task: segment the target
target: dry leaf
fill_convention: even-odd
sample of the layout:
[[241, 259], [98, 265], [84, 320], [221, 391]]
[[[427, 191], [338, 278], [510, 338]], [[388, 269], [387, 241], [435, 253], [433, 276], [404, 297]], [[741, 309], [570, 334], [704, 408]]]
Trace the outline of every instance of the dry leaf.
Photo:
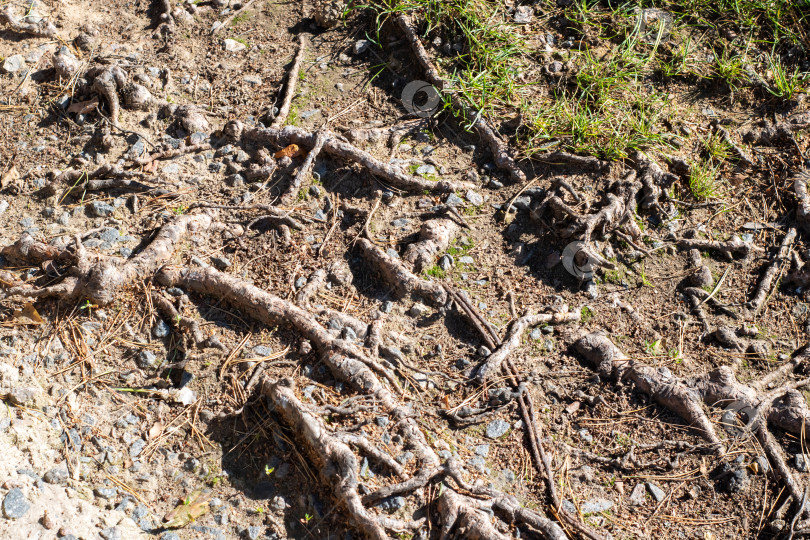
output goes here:
[[44, 323], [44, 319], [39, 314], [31, 302], [27, 302], [22, 309], [18, 309], [14, 311], [13, 316], [14, 322], [17, 324], [24, 325], [28, 324], [33, 325], [39, 325]]
[[151, 440], [158, 436], [163, 430], [164, 426], [162, 422], [157, 422], [148, 430], [148, 439]]
[[15, 182], [21, 177], [15, 165], [12, 165], [10, 169], [4, 173], [0, 179], [0, 188], [6, 188], [10, 184]]
[[281, 150], [277, 152], [274, 156], [276, 158], [288, 157], [293, 158], [305, 155], [305, 152], [300, 149], [298, 145], [294, 144], [290, 144], [290, 145]]
[[92, 111], [98, 107], [99, 101], [97, 97], [93, 98], [93, 99], [81, 102], [75, 102], [70, 105], [66, 111], [70, 113], [85, 114]]

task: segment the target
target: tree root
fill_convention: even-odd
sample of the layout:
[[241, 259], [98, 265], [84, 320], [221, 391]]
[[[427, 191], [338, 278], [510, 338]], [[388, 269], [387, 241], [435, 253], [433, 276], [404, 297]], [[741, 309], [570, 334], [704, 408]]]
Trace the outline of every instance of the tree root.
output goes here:
[[138, 166], [145, 166], [157, 160], [170, 159], [182, 155], [191, 153], [202, 152], [211, 149], [211, 145], [208, 143], [198, 143], [200, 144], [182, 145], [178, 148], [171, 148], [140, 158], [133, 160], [133, 163]]
[[534, 156], [532, 158], [545, 162], [557, 165], [565, 165], [577, 167], [582, 169], [600, 172], [608, 171], [611, 162], [601, 160], [592, 156], [581, 156], [561, 151]]
[[570, 322], [577, 322], [582, 318], [579, 311], [568, 311], [566, 305], [560, 311], [548, 314], [527, 315], [512, 322], [502, 345], [491, 354], [479, 369], [476, 377], [479, 382], [483, 383], [489, 378], [496, 376], [500, 372], [503, 363], [521, 343], [524, 334], [527, 329], [541, 324], [562, 324]]
[[315, 134], [315, 140], [313, 146], [299, 170], [285, 191], [280, 198], [280, 204], [284, 205], [288, 205], [294, 201], [303, 182], [308, 177], [316, 159], [320, 153], [327, 140], [326, 135], [320, 131]]
[[[269, 325], [288, 324], [321, 350], [321, 359], [334, 376], [375, 400], [393, 419], [406, 444], [417, 456], [419, 470], [434, 471], [441, 467], [439, 459], [426, 440], [409, 407], [402, 405], [392, 392], [384, 386], [362, 358], [360, 351], [332, 338], [315, 320], [311, 314], [287, 301], [278, 298], [234, 277], [209, 268], [201, 271], [165, 267], [158, 273], [157, 280], [166, 286], [183, 286], [199, 293], [208, 294], [227, 301], [255, 319]], [[379, 534], [374, 522], [366, 522], [366, 513], [355, 498], [356, 460], [351, 459], [344, 444], [326, 432], [325, 426], [296, 400], [288, 386], [270, 383], [264, 391], [283, 412], [284, 417], [304, 441], [309, 452], [328, 474], [323, 476], [350, 510], [351, 514], [364, 530]], [[495, 530], [488, 515], [481, 510], [481, 502], [446, 487], [438, 505], [443, 534], [463, 527], [468, 538], [508, 538]], [[492, 505], [510, 515], [512, 519], [526, 523], [542, 531], [545, 537], [556, 540], [565, 537], [559, 526], [538, 513], [521, 507], [513, 497], [496, 491], [466, 484], [451, 461], [447, 469], [459, 485], [479, 495], [492, 497]], [[376, 526], [397, 530], [403, 523], [377, 520]], [[416, 489], [428, 481], [423, 472], [417, 481], [410, 482], [406, 487]], [[401, 485], [391, 491], [406, 493]]]
[[42, 19], [34, 23], [25, 21], [25, 18], [21, 19], [14, 18], [11, 5], [9, 3], [0, 13], [0, 24], [5, 24], [16, 32], [29, 34], [37, 37], [54, 38], [57, 34], [57, 28], [49, 21]]
[[638, 164], [640, 178], [642, 185], [642, 197], [640, 203], [641, 210], [647, 210], [654, 209], [663, 215], [665, 214], [658, 201], [668, 188], [677, 180], [677, 176], [670, 173], [665, 172], [654, 160], [650, 159], [640, 152], [636, 152], [632, 159]]
[[415, 273], [420, 273], [425, 269], [435, 264], [437, 254], [445, 250], [455, 237], [458, 231], [458, 227], [455, 222], [447, 219], [433, 219], [422, 223], [418, 241], [408, 245], [402, 259], [412, 265]]
[[[795, 389], [810, 383], [808, 379], [786, 384], [765, 394], [761, 393], [763, 382], [746, 385], [738, 382], [731, 368], [724, 366], [689, 380], [678, 379], [667, 371], [653, 368], [626, 356], [604, 333], [596, 332], [584, 336], [576, 342], [575, 347], [595, 368], [602, 377], [617, 382], [629, 380], [638, 388], [666, 408], [682, 417], [708, 441], [718, 455], [725, 455], [725, 448], [703, 408], [702, 402], [709, 406], [733, 406], [735, 411], [747, 410], [750, 425], [776, 473], [796, 500], [801, 498], [803, 491], [787, 466], [781, 451], [767, 428], [767, 423], [802, 437], [810, 425], [810, 411], [803, 395]], [[787, 375], [808, 359], [806, 348], [784, 369], [778, 369], [778, 377]], [[767, 384], [773, 384], [775, 377], [767, 376]]]
[[[488, 145], [493, 155], [496, 166], [508, 172], [513, 182], [521, 183], [526, 181], [526, 175], [517, 165], [510, 154], [507, 146], [486, 120], [472, 110], [463, 102], [458, 93], [448, 93], [454, 108], [463, 114], [468, 121], [472, 121], [472, 125], [481, 137]], [[442, 92], [450, 86], [441, 76], [439, 72], [433, 64], [418, 35], [413, 22], [407, 14], [401, 13], [396, 16], [396, 21], [405, 34], [406, 39], [410, 44], [413, 52], [422, 67], [429, 82]]]
[[771, 287], [773, 282], [777, 275], [782, 273], [785, 265], [788, 261], [792, 245], [796, 237], [796, 228], [790, 228], [784, 238], [780, 247], [773, 260], [769, 265], [758, 285], [755, 293], [749, 302], [748, 306], [754, 314], [758, 313], [771, 293]]
[[118, 65], [103, 67], [97, 67], [88, 71], [88, 75], [93, 77], [93, 84], [92, 88], [104, 98], [108, 104], [111, 123], [115, 126], [119, 126], [120, 104], [118, 89], [125, 87], [127, 80], [127, 75]]
[[752, 243], [747, 243], [737, 236], [733, 236], [729, 241], [719, 241], [696, 238], [683, 238], [676, 241], [679, 248], [686, 249], [696, 249], [702, 251], [718, 251], [724, 254], [728, 260], [733, 260], [735, 255], [747, 258], [753, 251], [764, 251], [763, 248], [756, 246]]
[[53, 248], [24, 237], [12, 246], [3, 249], [3, 254], [8, 253], [12, 255], [27, 253], [28, 264], [45, 262], [36, 260], [45, 255], [54, 255], [53, 260], [70, 261], [69, 274], [61, 283], [44, 288], [37, 288], [29, 286], [11, 288], [4, 291], [4, 297], [19, 296], [33, 298], [56, 296], [64, 300], [73, 300], [84, 298], [97, 305], [104, 306], [118, 298], [122, 289], [139, 280], [149, 279], [158, 268], [170, 260], [178, 243], [189, 233], [207, 230], [212, 226], [212, 217], [207, 214], [178, 216], [162, 226], [152, 241], [141, 252], [126, 260], [116, 257], [88, 254], [77, 237], [74, 252], [57, 252]]
[[440, 283], [425, 280], [408, 270], [402, 262], [389, 256], [378, 247], [368, 240], [362, 238], [357, 240], [357, 244], [360, 248], [362, 253], [374, 267], [381, 271], [386, 282], [392, 285], [400, 296], [410, 295], [415, 296], [434, 306], [441, 306], [447, 303], [447, 293]]
[[802, 170], [795, 175], [794, 180], [794, 191], [797, 201], [796, 220], [801, 228], [806, 232], [810, 232], [810, 197], [807, 192], [807, 183], [810, 179], [810, 170]]
[[[453, 192], [459, 190], [473, 189], [474, 185], [468, 182], [455, 182], [443, 180], [436, 182], [406, 174], [393, 165], [386, 164], [364, 151], [347, 142], [342, 141], [334, 134], [328, 131], [323, 131], [325, 139], [323, 151], [335, 157], [360, 164], [372, 174], [382, 179], [395, 187], [409, 191]], [[284, 147], [291, 143], [310, 148], [315, 146], [317, 135], [297, 127], [287, 125], [284, 129], [272, 128], [246, 127], [239, 121], [232, 121], [227, 124], [223, 131], [230, 137], [247, 143], [266, 144], [273, 144], [279, 147]]]
[[810, 118], [805, 114], [798, 114], [791, 117], [786, 121], [777, 122], [773, 124], [766, 121], [761, 122], [758, 126], [753, 127], [743, 132], [742, 137], [745, 142], [755, 145], [762, 145], [766, 146], [775, 144], [781, 140], [789, 140], [796, 144], [794, 136], [794, 132], [807, 128], [810, 124]]
[[306, 39], [304, 33], [299, 36], [299, 47], [292, 66], [287, 77], [284, 99], [270, 127], [273, 129], [279, 129], [284, 125], [289, 114], [291, 103], [295, 93], [295, 88], [298, 80], [298, 76], [305, 52], [306, 48]]
[[[307, 410], [306, 406], [295, 397], [292, 380], [285, 380], [277, 382], [266, 379], [262, 387], [262, 393], [270, 399], [275, 408], [289, 425], [294, 433], [301, 439], [311, 458], [315, 462], [322, 481], [331, 486], [337, 499], [342, 502], [354, 522], [367, 537], [379, 540], [387, 540], [388, 536], [383, 525], [378, 517], [372, 515], [363, 505], [358, 492], [358, 465], [356, 457], [345, 443], [329, 432], [321, 420], [315, 415]], [[397, 523], [394, 529], [401, 531], [412, 527]]]
[[627, 177], [613, 186], [610, 192], [605, 194], [601, 209], [594, 214], [582, 215], [570, 207], [558, 196], [553, 196], [547, 201], [548, 206], [558, 219], [568, 218], [572, 221], [561, 231], [561, 235], [566, 238], [582, 232], [582, 241], [586, 244], [590, 244], [593, 233], [598, 230], [604, 235], [616, 229], [624, 227], [629, 236], [635, 239], [640, 238], [641, 233], [633, 217], [639, 185], [634, 180], [635, 174], [632, 170]]

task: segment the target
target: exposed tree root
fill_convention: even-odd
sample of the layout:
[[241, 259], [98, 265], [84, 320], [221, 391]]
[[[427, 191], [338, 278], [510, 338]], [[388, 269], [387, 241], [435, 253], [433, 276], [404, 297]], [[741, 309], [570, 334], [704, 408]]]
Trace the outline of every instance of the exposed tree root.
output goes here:
[[[527, 180], [524, 172], [518, 167], [510, 153], [507, 146], [489, 124], [481, 115], [475, 113], [463, 102], [458, 93], [448, 93], [455, 109], [462, 113], [468, 121], [472, 121], [472, 125], [476, 130], [481, 138], [487, 143], [493, 155], [495, 164], [500, 168], [508, 172], [512, 180], [519, 183]], [[405, 34], [406, 39], [410, 44], [414, 54], [425, 72], [427, 80], [439, 90], [444, 91], [450, 87], [433, 64], [418, 35], [414, 23], [406, 13], [399, 13], [396, 18], [398, 24]]]
[[93, 77], [93, 83], [92, 88], [104, 98], [108, 105], [111, 123], [115, 126], [119, 126], [120, 104], [118, 89], [123, 89], [127, 82], [127, 74], [117, 65], [102, 67], [95, 67], [88, 71], [88, 76]]
[[573, 166], [583, 169], [592, 171], [603, 172], [608, 170], [610, 166], [610, 162], [601, 160], [592, 156], [581, 156], [560, 151], [534, 156], [535, 159], [551, 164]]
[[17, 19], [13, 14], [11, 4], [7, 4], [4, 9], [0, 12], [0, 24], [5, 24], [11, 28], [14, 32], [24, 33], [39, 37], [54, 38], [57, 34], [57, 28], [49, 21], [42, 19], [36, 22], [26, 22], [25, 18]]
[[240, 9], [236, 10], [232, 10], [232, 13], [222, 21], [219, 25], [215, 27], [211, 30], [210, 34], [213, 35], [217, 34], [220, 30], [230, 25], [231, 21], [243, 13], [252, 5], [255, 0], [248, 0]]
[[[451, 192], [475, 188], [473, 184], [468, 182], [454, 182], [442, 180], [436, 182], [404, 173], [394, 165], [386, 164], [364, 151], [347, 142], [342, 141], [333, 133], [324, 130], [325, 141], [323, 151], [337, 158], [357, 163], [366, 168], [369, 172], [395, 187], [409, 191]], [[240, 140], [244, 143], [269, 144], [284, 147], [291, 143], [310, 148], [315, 146], [317, 135], [297, 127], [288, 126], [283, 129], [272, 128], [246, 127], [239, 121], [232, 121], [227, 124], [223, 131], [230, 137]]]
[[492, 353], [478, 371], [477, 378], [480, 382], [484, 382], [489, 378], [496, 376], [500, 373], [504, 360], [509, 357], [520, 344], [527, 329], [542, 324], [562, 324], [570, 322], [577, 322], [582, 318], [579, 311], [568, 311], [566, 305], [559, 311], [554, 313], [527, 315], [512, 322], [502, 345]]
[[810, 170], [802, 170], [795, 175], [794, 180], [794, 191], [797, 201], [797, 206], [796, 219], [800, 227], [806, 232], [810, 232], [810, 197], [807, 192], [807, 182], [810, 181]]
[[127, 260], [88, 253], [77, 237], [75, 249], [71, 252], [56, 252], [49, 246], [23, 238], [15, 244], [4, 249], [2, 253], [17, 254], [28, 253], [28, 264], [45, 255], [54, 255], [54, 260], [69, 260], [68, 276], [59, 283], [45, 288], [38, 288], [27, 285], [23, 287], [13, 287], [4, 291], [4, 296], [19, 296], [33, 298], [55, 296], [65, 300], [74, 300], [86, 298], [95, 304], [102, 306], [109, 304], [118, 298], [122, 289], [140, 280], [151, 278], [153, 273], [171, 259], [178, 244], [188, 233], [205, 231], [211, 227], [213, 222], [211, 216], [207, 214], [179, 216], [162, 226], [152, 241], [140, 252]]
[[418, 241], [408, 245], [402, 259], [412, 265], [415, 273], [420, 273], [425, 269], [435, 264], [437, 255], [448, 247], [458, 232], [458, 227], [455, 222], [447, 219], [433, 219], [422, 223]]
[[665, 172], [654, 160], [650, 159], [641, 152], [636, 152], [633, 158], [637, 163], [639, 170], [639, 174], [642, 185], [642, 197], [640, 203], [641, 210], [647, 210], [653, 209], [659, 212], [659, 214], [665, 214], [659, 205], [659, 200], [668, 188], [678, 179], [675, 175]]
[[796, 143], [793, 133], [806, 128], [810, 125], [810, 117], [806, 114], [797, 114], [784, 121], [773, 123], [763, 121], [758, 125], [743, 132], [742, 137], [744, 141], [750, 144], [768, 146], [783, 140], [792, 141], [795, 145]]
[[307, 157], [285, 191], [280, 198], [280, 204], [287, 205], [294, 201], [302, 184], [309, 175], [311, 170], [327, 139], [325, 134], [320, 131], [315, 134], [315, 139], [314, 144]]
[[729, 241], [719, 241], [696, 238], [684, 238], [676, 240], [679, 248], [686, 249], [696, 249], [702, 251], [718, 251], [724, 254], [729, 260], [733, 260], [735, 255], [745, 258], [755, 251], [763, 251], [763, 249], [751, 243], [747, 243], [737, 236], [733, 236]]
[[790, 228], [783, 239], [781, 246], [766, 270], [756, 289], [756, 291], [749, 303], [749, 307], [755, 314], [758, 313], [771, 293], [771, 289], [774, 279], [784, 271], [785, 265], [789, 262], [789, 258], [791, 247], [796, 237], [797, 232], [795, 228]]
[[[320, 349], [322, 361], [336, 377], [369, 396], [373, 396], [394, 420], [402, 437], [417, 456], [420, 470], [435, 471], [441, 467], [438, 457], [426, 440], [409, 407], [402, 405], [392, 392], [384, 386], [362, 358], [362, 353], [353, 347], [331, 337], [309, 312], [238, 279], [210, 268], [201, 271], [164, 267], [157, 275], [158, 282], [168, 286], [183, 286], [196, 292], [224, 299], [255, 319], [270, 325], [289, 324]], [[288, 386], [270, 383], [264, 390], [282, 410], [285, 418], [306, 444], [308, 450], [323, 466], [324, 480], [335, 487], [335, 492], [364, 531], [380, 532], [367, 519], [368, 514], [356, 497], [356, 459], [349, 458], [348, 449], [339, 439], [327, 433], [325, 426], [295, 398]], [[482, 503], [446, 487], [439, 508], [443, 536], [454, 530], [463, 529], [466, 538], [509, 538], [493, 528], [490, 517], [481, 510]], [[538, 513], [521, 507], [513, 497], [490, 489], [467, 485], [452, 464], [446, 469], [461, 487], [492, 498], [491, 504], [509, 514], [511, 519], [529, 524], [541, 531], [546, 538], [557, 540], [565, 537], [559, 526]], [[377, 517], [376, 526], [395, 529], [404, 525], [400, 522], [382, 521]], [[410, 482], [407, 487], [417, 489], [426, 475], [422, 474], [419, 481]], [[406, 492], [400, 488], [397, 493]]]
[[299, 37], [299, 47], [292, 66], [287, 76], [285, 92], [283, 101], [270, 127], [274, 129], [281, 128], [285, 123], [290, 111], [291, 103], [295, 93], [295, 88], [298, 80], [298, 76], [305, 52], [306, 48], [306, 37], [302, 33]]
[[[745, 409], [751, 415], [750, 424], [776, 473], [796, 500], [801, 498], [803, 491], [787, 466], [781, 451], [767, 428], [768, 424], [803, 437], [810, 422], [810, 410], [803, 396], [796, 388], [810, 384], [808, 379], [787, 383], [767, 393], [760, 392], [764, 385], [760, 382], [747, 385], [738, 382], [732, 369], [724, 366], [689, 380], [678, 379], [666, 370], [656, 369], [628, 357], [603, 333], [595, 332], [584, 336], [576, 342], [575, 347], [595, 368], [603, 378], [618, 382], [629, 381], [660, 404], [683, 418], [707, 440], [718, 454], [723, 455], [726, 449], [703, 408], [702, 402], [711, 407], [734, 405], [736, 412]], [[778, 370], [778, 377], [787, 375], [808, 359], [804, 349], [786, 368]], [[766, 384], [773, 384], [776, 378], [769, 376]]]
[[[388, 539], [383, 522], [388, 522], [389, 528], [401, 531], [412, 528], [403, 523], [397, 523], [387, 518], [382, 519], [371, 514], [363, 505], [358, 492], [358, 464], [355, 456], [347, 445], [329, 432], [321, 420], [314, 414], [308, 411], [305, 405], [298, 400], [294, 394], [292, 381], [286, 380], [277, 382], [265, 380], [262, 389], [263, 394], [267, 396], [298, 438], [300, 438], [317, 468], [323, 482], [331, 486], [337, 499], [344, 504], [352, 520], [368, 538], [383, 540]], [[422, 525], [417, 521], [416, 526]]]
[[392, 285], [400, 296], [410, 295], [415, 296], [434, 306], [443, 306], [447, 300], [447, 293], [440, 283], [426, 280], [416, 275], [405, 267], [401, 260], [390, 257], [378, 247], [368, 240], [362, 238], [357, 240], [357, 244], [361, 249], [363, 256], [367, 258], [372, 265], [382, 272], [386, 282]]
[[200, 144], [182, 145], [178, 148], [169, 148], [159, 152], [140, 158], [133, 160], [134, 164], [141, 166], [145, 166], [157, 160], [170, 159], [182, 155], [191, 153], [202, 152], [211, 149], [211, 145], [208, 143], [198, 143]]

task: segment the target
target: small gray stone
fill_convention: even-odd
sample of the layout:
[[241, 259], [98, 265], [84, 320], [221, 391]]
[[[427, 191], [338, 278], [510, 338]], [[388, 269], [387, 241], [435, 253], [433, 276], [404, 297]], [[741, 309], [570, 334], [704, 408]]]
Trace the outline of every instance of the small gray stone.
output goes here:
[[385, 499], [377, 505], [382, 509], [390, 513], [398, 510], [405, 507], [406, 503], [405, 498], [401, 496], [396, 496]]
[[300, 277], [296, 279], [295, 283], [295, 287], [296, 289], [300, 289], [304, 287], [307, 283], [307, 279], [304, 277]]
[[244, 50], [247, 48], [245, 44], [240, 42], [233, 39], [224, 39], [223, 43], [225, 50], [229, 52], [239, 52]]
[[461, 257], [460, 257], [458, 261], [461, 264], [465, 264], [470, 265], [474, 264], [474, 259], [470, 256], [466, 255]]
[[452, 269], [454, 262], [454, 258], [450, 255], [444, 255], [438, 260], [438, 265], [442, 270], [446, 272]]
[[228, 268], [232, 265], [231, 261], [227, 258], [223, 256], [212, 256], [210, 259], [214, 267], [220, 270], [224, 270]]
[[429, 311], [428, 307], [421, 303], [416, 303], [408, 310], [408, 314], [413, 317], [421, 317]]
[[484, 357], [489, 357], [492, 353], [492, 351], [485, 346], [480, 346], [477, 352], [479, 356]]
[[471, 469], [477, 471], [481, 473], [486, 473], [486, 462], [483, 456], [476, 455], [469, 461], [469, 465]]
[[386, 248], [386, 253], [389, 257], [397, 259], [401, 257], [400, 256], [398, 252], [392, 248]]
[[176, 533], [172, 532], [165, 532], [160, 536], [159, 540], [181, 540], [179, 536]]
[[381, 306], [380, 310], [384, 313], [390, 313], [392, 310], [394, 305], [392, 301], [385, 301]]
[[50, 484], [55, 484], [62, 485], [66, 483], [68, 479], [69, 475], [67, 470], [63, 468], [53, 468], [46, 472], [43, 476], [44, 481]]
[[477, 445], [475, 448], [475, 454], [483, 457], [487, 457], [489, 453], [490, 449], [490, 444], [480, 444], [482, 445]]
[[455, 194], [451, 193], [452, 194], [449, 194], [445, 200], [445, 204], [449, 206], [458, 206], [463, 204], [463, 200]]
[[583, 440], [588, 443], [592, 443], [594, 439], [587, 429], [580, 429], [578, 433]]
[[417, 175], [424, 176], [431, 175], [435, 176], [437, 173], [435, 166], [430, 164], [423, 164], [417, 168], [415, 172]]
[[358, 55], [362, 54], [368, 50], [370, 46], [370, 41], [365, 39], [361, 39], [356, 41], [353, 47], [354, 54]]
[[153, 336], [160, 339], [166, 337], [171, 333], [171, 329], [167, 323], [162, 319], [158, 319], [152, 329]]
[[663, 489], [651, 482], [647, 482], [646, 486], [650, 493], [657, 502], [663, 501], [666, 496], [666, 494]]
[[484, 202], [483, 196], [472, 190], [468, 190], [465, 195], [465, 197], [469, 202], [475, 206], [481, 206]]
[[137, 365], [142, 369], [147, 369], [155, 367], [158, 363], [157, 361], [157, 357], [152, 351], [146, 350], [142, 350], [139, 354], [137, 360]]
[[261, 534], [262, 530], [259, 526], [248, 526], [245, 532], [245, 537], [251, 540], [257, 540]]
[[108, 217], [114, 213], [115, 209], [112, 205], [99, 201], [93, 201], [90, 207], [92, 214], [96, 217]]
[[175, 175], [181, 173], [181, 166], [177, 163], [169, 163], [161, 169], [164, 174], [171, 175]]
[[533, 18], [534, 10], [533, 6], [529, 5], [521, 5], [516, 8], [514, 16], [514, 22], [518, 24], [527, 24], [531, 22]]
[[138, 456], [146, 445], [146, 443], [144, 440], [139, 438], [132, 443], [129, 448], [129, 455], [134, 458]]
[[796, 468], [799, 472], [808, 472], [808, 467], [807, 462], [802, 454], [796, 454], [794, 457], [794, 464]]
[[598, 498], [596, 499], [592, 499], [584, 503], [581, 508], [582, 514], [585, 515], [593, 514], [603, 512], [611, 509], [615, 505], [612, 501], [605, 499]]
[[24, 495], [20, 488], [12, 488], [6, 495], [2, 504], [4, 516], [9, 519], [18, 519], [24, 516], [29, 510], [31, 505]]
[[107, 488], [101, 487], [94, 490], [95, 495], [101, 498], [109, 500], [114, 498], [117, 494], [117, 488]]
[[8, 73], [15, 73], [21, 70], [25, 65], [25, 60], [23, 56], [19, 54], [17, 54], [5, 58], [3, 62], [2, 67], [3, 72]]
[[312, 109], [314, 110], [305, 111], [300, 113], [300, 118], [305, 120], [320, 113], [320, 109]]
[[542, 332], [540, 328], [535, 328], [531, 331], [530, 335], [531, 339], [535, 340], [536, 341], [542, 339]]
[[511, 427], [509, 423], [501, 419], [496, 419], [488, 424], [486, 430], [486, 436], [492, 439], [496, 439], [501, 437], [507, 433]]
[[632, 492], [629, 499], [630, 504], [634, 506], [639, 506], [644, 504], [646, 491], [645, 490], [645, 484], [640, 483], [635, 486]]
[[410, 220], [406, 218], [400, 218], [391, 222], [392, 226], [400, 228], [404, 228], [408, 226]]
[[242, 78], [245, 82], [254, 86], [257, 86], [262, 84], [262, 78], [256, 75], [246, 75]]

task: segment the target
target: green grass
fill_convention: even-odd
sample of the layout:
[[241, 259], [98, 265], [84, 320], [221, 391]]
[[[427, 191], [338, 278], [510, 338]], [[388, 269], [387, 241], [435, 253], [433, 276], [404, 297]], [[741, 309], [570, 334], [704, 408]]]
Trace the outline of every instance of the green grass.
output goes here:
[[719, 193], [720, 183], [718, 179], [719, 165], [715, 165], [710, 161], [698, 161], [692, 163], [690, 167], [689, 182], [689, 189], [695, 199], [702, 201], [718, 197]]
[[237, 26], [242, 23], [247, 21], [253, 16], [253, 12], [249, 10], [245, 10], [245, 11], [237, 15], [231, 22], [231, 26]]
[[441, 279], [445, 278], [448, 273], [437, 265], [434, 266], [427, 268], [424, 272], [425, 275]]
[[704, 149], [709, 158], [718, 162], [722, 162], [727, 160], [732, 156], [731, 145], [718, 133], [712, 133], [711, 135], [702, 141]]
[[[666, 127], [691, 112], [670, 93], [684, 91], [677, 83], [724, 97], [750, 87], [770, 99], [793, 99], [807, 88], [808, 74], [800, 71], [801, 62], [807, 59], [806, 46], [810, 25], [810, 0], [645, 0], [639, 3], [602, 2], [595, 0], [577, 0], [561, 9], [555, 0], [538, 0], [535, 19], [543, 28], [515, 26], [503, 3], [484, 0], [373, 0], [352, 9], [370, 11], [374, 22], [370, 38], [384, 44], [380, 37], [391, 17], [401, 12], [409, 12], [430, 55], [447, 83], [446, 93], [462, 99], [474, 115], [482, 115], [497, 129], [503, 120], [520, 117], [520, 125], [508, 132], [524, 156], [535, 157], [555, 148], [612, 160], [626, 159], [636, 150], [670, 152], [677, 142]], [[565, 33], [575, 41], [567, 48], [556, 47], [550, 56], [532, 41], [548, 32], [560, 37], [561, 31], [551, 22], [565, 18]], [[639, 23], [639, 8], [658, 8], [671, 14], [671, 21], [652, 23], [644, 30]], [[564, 67], [557, 77], [545, 74], [542, 69], [554, 60]], [[723, 153], [723, 148], [705, 149], [713, 160]]]

